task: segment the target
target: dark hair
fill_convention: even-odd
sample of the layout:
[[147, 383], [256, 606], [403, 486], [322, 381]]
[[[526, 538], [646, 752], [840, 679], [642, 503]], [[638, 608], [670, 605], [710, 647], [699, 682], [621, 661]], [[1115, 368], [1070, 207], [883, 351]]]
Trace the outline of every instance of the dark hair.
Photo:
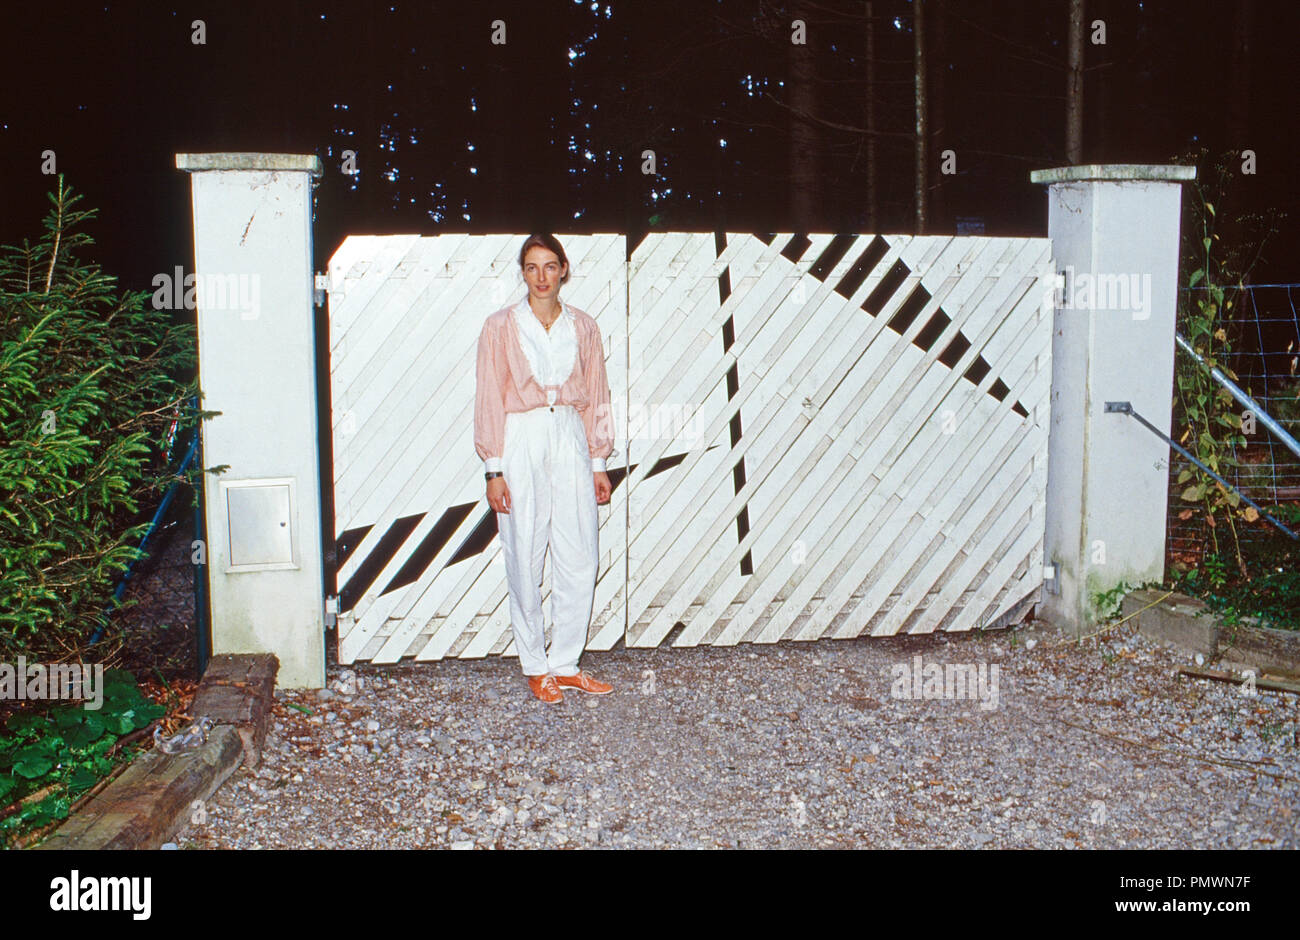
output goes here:
[[526, 253], [533, 247], [542, 247], [556, 254], [562, 266], [566, 268], [565, 274], [561, 279], [561, 284], [567, 284], [571, 271], [568, 267], [568, 260], [563, 248], [558, 240], [549, 233], [531, 234], [524, 242], [519, 254], [519, 263], [522, 272]]

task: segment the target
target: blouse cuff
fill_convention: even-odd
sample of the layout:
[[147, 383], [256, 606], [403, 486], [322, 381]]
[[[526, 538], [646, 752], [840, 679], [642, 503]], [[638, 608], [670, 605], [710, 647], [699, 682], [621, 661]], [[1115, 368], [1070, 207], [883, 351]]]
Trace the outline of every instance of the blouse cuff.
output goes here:
[[592, 472], [606, 472], [606, 458], [591, 458], [592, 462]]
[[499, 457], [489, 457], [484, 460], [484, 466], [485, 472], [498, 472], [503, 470], [502, 466], [503, 458]]

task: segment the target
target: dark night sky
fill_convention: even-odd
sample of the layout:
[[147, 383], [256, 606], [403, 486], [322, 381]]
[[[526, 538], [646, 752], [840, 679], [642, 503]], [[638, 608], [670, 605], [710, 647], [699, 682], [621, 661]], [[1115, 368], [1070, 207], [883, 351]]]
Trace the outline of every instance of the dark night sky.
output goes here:
[[[324, 3], [291, 0], [265, 3], [30, 3], [7, 11], [6, 53], [0, 59], [0, 167], [4, 184], [0, 242], [36, 236], [53, 178], [40, 174], [41, 152], [52, 148], [68, 182], [101, 214], [93, 229], [98, 260], [132, 288], [146, 288], [154, 273], [192, 264], [188, 177], [173, 168], [176, 151], [253, 150], [316, 153], [328, 168], [317, 193], [317, 271], [348, 232], [633, 231], [654, 227], [684, 230], [790, 230], [790, 122], [788, 100], [788, 21], [803, 16], [816, 63], [815, 112], [823, 121], [855, 129], [864, 125], [864, 21], [862, 0], [819, 0], [814, 5], [668, 0], [664, 2]], [[1290, 142], [1298, 71], [1292, 43], [1300, 25], [1299, 4], [1257, 0], [1246, 77], [1231, 76], [1234, 2], [1090, 0], [1086, 18], [1106, 20], [1107, 44], [1087, 47], [1085, 162], [1167, 162], [1199, 145], [1255, 149], [1260, 173], [1241, 182], [1241, 209], [1279, 208], [1290, 213], [1255, 279], [1300, 281], [1296, 252], [1300, 194]], [[953, 233], [959, 218], [979, 220], [988, 235], [1045, 234], [1046, 199], [1027, 173], [1064, 161], [1065, 0], [927, 0], [931, 28], [932, 162], [948, 147], [957, 152], [958, 175], [932, 178], [932, 234]], [[880, 231], [912, 231], [912, 2], [875, 0]], [[865, 147], [859, 132], [821, 127], [814, 230], [867, 231]], [[642, 176], [639, 155], [647, 147], [657, 151], [659, 176]], [[339, 171], [343, 149], [356, 149], [360, 174], [353, 179]], [[490, 44], [490, 22], [507, 21], [507, 45]], [[205, 20], [206, 45], [191, 43], [192, 20]]]

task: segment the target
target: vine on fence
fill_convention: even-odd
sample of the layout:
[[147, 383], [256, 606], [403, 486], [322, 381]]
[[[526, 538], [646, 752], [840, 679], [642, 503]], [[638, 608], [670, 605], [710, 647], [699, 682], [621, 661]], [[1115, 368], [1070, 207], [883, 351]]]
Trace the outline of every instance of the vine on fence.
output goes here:
[[[1177, 327], [1206, 364], [1197, 364], [1190, 356], [1177, 355], [1175, 375], [1175, 424], [1177, 441], [1217, 474], [1229, 478], [1238, 465], [1233, 448], [1246, 446], [1243, 415], [1231, 393], [1217, 383], [1207, 371], [1215, 367], [1235, 382], [1239, 379], [1230, 366], [1235, 339], [1241, 335], [1240, 302], [1242, 287], [1273, 227], [1260, 234], [1252, 257], [1240, 244], [1225, 250], [1216, 229], [1220, 213], [1211, 197], [1227, 193], [1235, 167], [1232, 156], [1225, 156], [1209, 168], [1214, 173], [1208, 181], [1198, 177], [1185, 201], [1183, 265], [1188, 290], [1180, 291]], [[1182, 470], [1177, 479], [1181, 500], [1192, 505], [1179, 512], [1179, 519], [1191, 519], [1199, 508], [1209, 535], [1212, 559], [1230, 556], [1242, 579], [1250, 579], [1237, 530], [1238, 521], [1255, 522], [1259, 515], [1253, 507], [1243, 504], [1240, 496], [1194, 466]], [[1259, 217], [1238, 217], [1233, 223], [1258, 222]], [[1220, 522], [1224, 523], [1227, 535], [1220, 535]]]
[[[1184, 199], [1182, 267], [1186, 289], [1179, 292], [1178, 329], [1205, 362], [1203, 366], [1184, 354], [1176, 357], [1174, 417], [1175, 439], [1215, 472], [1228, 479], [1241, 478], [1237, 449], [1246, 447], [1248, 430], [1240, 404], [1208, 374], [1211, 366], [1241, 384], [1230, 363], [1244, 336], [1244, 286], [1269, 237], [1276, 231], [1277, 212], [1228, 218], [1223, 209], [1239, 179], [1236, 155], [1227, 154], [1211, 165], [1204, 150], [1193, 156], [1206, 169]], [[1243, 546], [1239, 528], [1257, 522], [1260, 514], [1237, 494], [1194, 466], [1178, 473], [1179, 496], [1185, 507], [1177, 515], [1184, 521], [1200, 515], [1210, 544], [1191, 568], [1172, 579], [1178, 589], [1199, 597], [1226, 623], [1236, 623], [1243, 617], [1256, 617], [1264, 625], [1300, 630], [1300, 575], [1296, 575], [1298, 551], [1294, 543], [1272, 529]], [[1267, 511], [1285, 522], [1300, 516], [1295, 506], [1266, 506]], [[1264, 391], [1246, 387], [1247, 393], [1257, 397]]]

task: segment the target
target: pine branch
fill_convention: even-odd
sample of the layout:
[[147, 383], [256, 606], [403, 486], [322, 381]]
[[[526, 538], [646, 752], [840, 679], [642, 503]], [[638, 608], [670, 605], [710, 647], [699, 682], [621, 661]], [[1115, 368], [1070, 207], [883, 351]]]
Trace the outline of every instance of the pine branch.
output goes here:
[[44, 294], [49, 295], [55, 266], [58, 255], [63, 228], [64, 196], [64, 186], [63, 175], [59, 174], [58, 180], [59, 192], [57, 204], [58, 219], [55, 231], [55, 239], [45, 283]]

